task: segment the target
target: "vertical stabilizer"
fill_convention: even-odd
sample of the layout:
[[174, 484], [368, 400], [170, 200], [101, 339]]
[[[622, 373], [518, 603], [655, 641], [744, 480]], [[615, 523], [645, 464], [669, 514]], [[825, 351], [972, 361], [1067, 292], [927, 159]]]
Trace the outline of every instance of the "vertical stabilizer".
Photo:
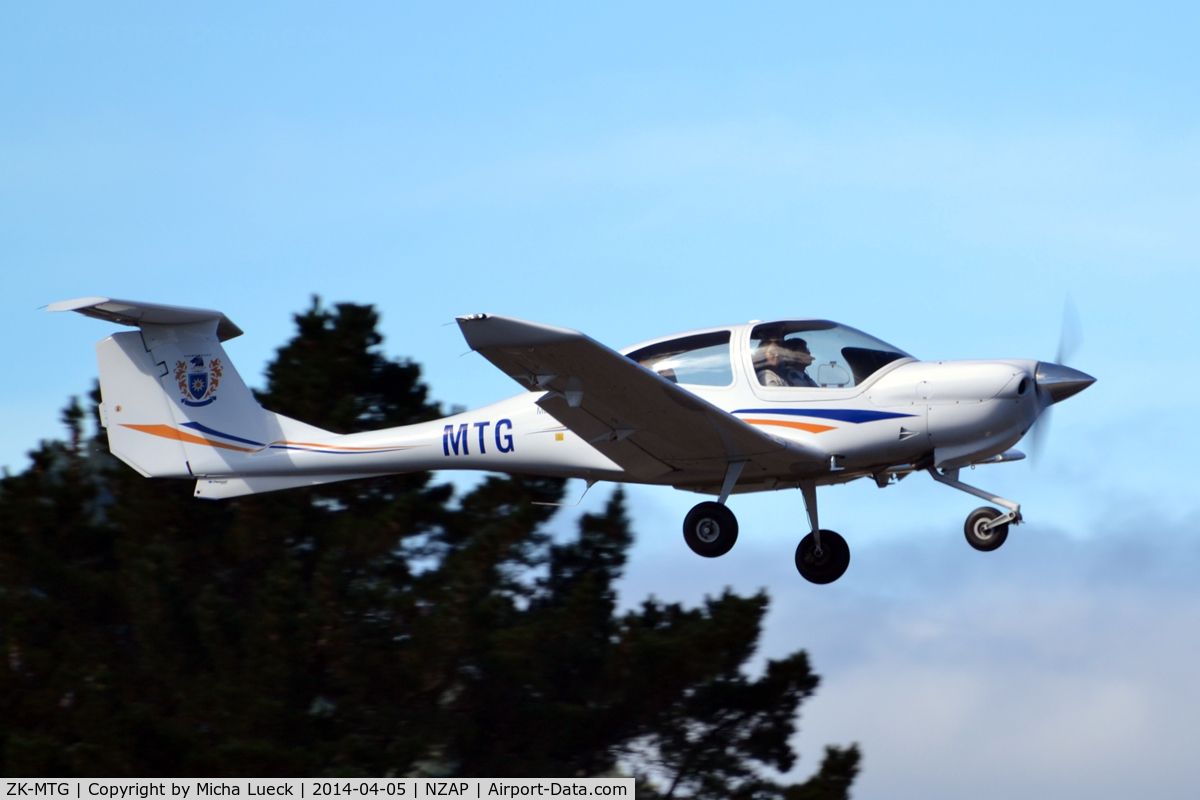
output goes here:
[[218, 311], [100, 298], [86, 298], [52, 304], [49, 311], [72, 311], [141, 329], [136, 332], [117, 333], [97, 344], [102, 398], [101, 414], [113, 453], [147, 477], [222, 476], [247, 472], [249, 459], [282, 437], [282, 426], [304, 429], [306, 433], [329, 434], [263, 410], [223, 350], [222, 341], [241, 334], [241, 330]]
[[[342, 436], [262, 409], [228, 357], [221, 342], [241, 334], [241, 330], [219, 311], [92, 297], [51, 304], [49, 311], [71, 311], [140, 329], [114, 334], [97, 344], [102, 400], [99, 411], [113, 453], [146, 477], [196, 478], [196, 497], [219, 499], [427, 468], [430, 464], [420, 454], [436, 452], [441, 430], [435, 423], [412, 426], [403, 434], [374, 432]], [[406, 464], [396, 461], [410, 449], [417, 455]]]
[[191, 475], [220, 475], [239, 472], [247, 455], [259, 451], [278, 436], [278, 425], [273, 423], [273, 415], [261, 408], [229, 359], [218, 337], [216, 320], [182, 324], [141, 324], [141, 336], [144, 346], [160, 377], [161, 392], [166, 397], [178, 437], [186, 456]]

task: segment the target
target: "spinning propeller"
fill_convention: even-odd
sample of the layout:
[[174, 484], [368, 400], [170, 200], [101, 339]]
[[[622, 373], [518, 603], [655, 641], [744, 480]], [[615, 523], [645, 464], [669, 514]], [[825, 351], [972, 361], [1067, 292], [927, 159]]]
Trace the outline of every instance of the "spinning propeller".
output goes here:
[[1032, 462], [1036, 464], [1045, 445], [1050, 424], [1052, 405], [1089, 387], [1097, 379], [1078, 370], [1065, 366], [1065, 362], [1072, 358], [1082, 339], [1080, 319], [1074, 305], [1069, 297], [1065, 303], [1058, 347], [1054, 363], [1038, 362], [1035, 381], [1042, 409], [1030, 433]]

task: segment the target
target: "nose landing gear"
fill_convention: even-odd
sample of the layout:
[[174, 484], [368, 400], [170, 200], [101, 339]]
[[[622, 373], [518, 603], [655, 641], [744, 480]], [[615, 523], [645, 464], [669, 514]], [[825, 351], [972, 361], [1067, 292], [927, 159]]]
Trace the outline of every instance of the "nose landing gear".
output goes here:
[[964, 526], [964, 534], [969, 545], [977, 550], [987, 552], [998, 548], [1006, 541], [1009, 525], [1019, 524], [1022, 520], [1019, 504], [994, 495], [963, 483], [958, 480], [959, 469], [950, 469], [940, 472], [935, 468], [929, 468], [929, 474], [939, 482], [1002, 506], [1008, 509], [1007, 513], [1002, 513], [997, 509], [989, 507], [981, 507], [975, 510], [968, 516]]

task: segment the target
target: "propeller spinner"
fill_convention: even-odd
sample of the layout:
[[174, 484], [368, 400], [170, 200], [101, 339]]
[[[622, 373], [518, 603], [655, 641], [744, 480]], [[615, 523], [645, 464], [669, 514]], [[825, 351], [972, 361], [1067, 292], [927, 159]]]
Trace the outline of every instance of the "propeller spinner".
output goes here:
[[1069, 360], [1081, 341], [1081, 326], [1075, 306], [1068, 297], [1064, 305], [1063, 318], [1056, 358], [1056, 362], [1038, 362], [1035, 378], [1038, 394], [1042, 401], [1042, 410], [1031, 432], [1032, 462], [1036, 465], [1044, 448], [1051, 420], [1051, 406], [1078, 393], [1095, 382], [1095, 378], [1079, 370], [1066, 366], [1062, 363]]

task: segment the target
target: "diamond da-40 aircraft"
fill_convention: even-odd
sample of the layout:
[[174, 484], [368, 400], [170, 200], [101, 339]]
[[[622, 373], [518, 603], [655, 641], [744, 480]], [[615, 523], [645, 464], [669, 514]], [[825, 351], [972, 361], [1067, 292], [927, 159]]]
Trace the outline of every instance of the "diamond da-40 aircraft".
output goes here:
[[884, 487], [916, 472], [1004, 508], [979, 507], [966, 518], [965, 538], [976, 550], [995, 550], [1021, 520], [1020, 505], [959, 481], [960, 468], [1024, 458], [1012, 448], [1050, 406], [1088, 387], [1096, 379], [1062, 364], [1016, 359], [924, 362], [855, 328], [820, 319], [792, 319], [717, 327], [658, 338], [618, 352], [574, 330], [489, 314], [459, 317], [458, 324], [469, 346], [527, 390], [506, 400], [440, 420], [342, 436], [263, 409], [232, 365], [221, 343], [243, 332], [219, 311], [94, 297], [52, 303], [48, 311], [72, 311], [139, 329], [115, 333], [96, 344], [102, 397], [100, 412], [112, 453], [146, 477], [194, 479], [197, 498], [217, 499], [409, 471], [466, 469], [583, 479], [661, 485], [717, 496], [690, 510], [682, 528], [687, 546], [703, 557], [728, 553], [738, 538], [738, 523], [726, 503], [731, 494], [800, 488], [811, 528], [796, 548], [795, 563], [802, 577], [819, 585], [839, 579], [851, 558], [845, 539], [818, 524], [817, 487], [867, 478]]

